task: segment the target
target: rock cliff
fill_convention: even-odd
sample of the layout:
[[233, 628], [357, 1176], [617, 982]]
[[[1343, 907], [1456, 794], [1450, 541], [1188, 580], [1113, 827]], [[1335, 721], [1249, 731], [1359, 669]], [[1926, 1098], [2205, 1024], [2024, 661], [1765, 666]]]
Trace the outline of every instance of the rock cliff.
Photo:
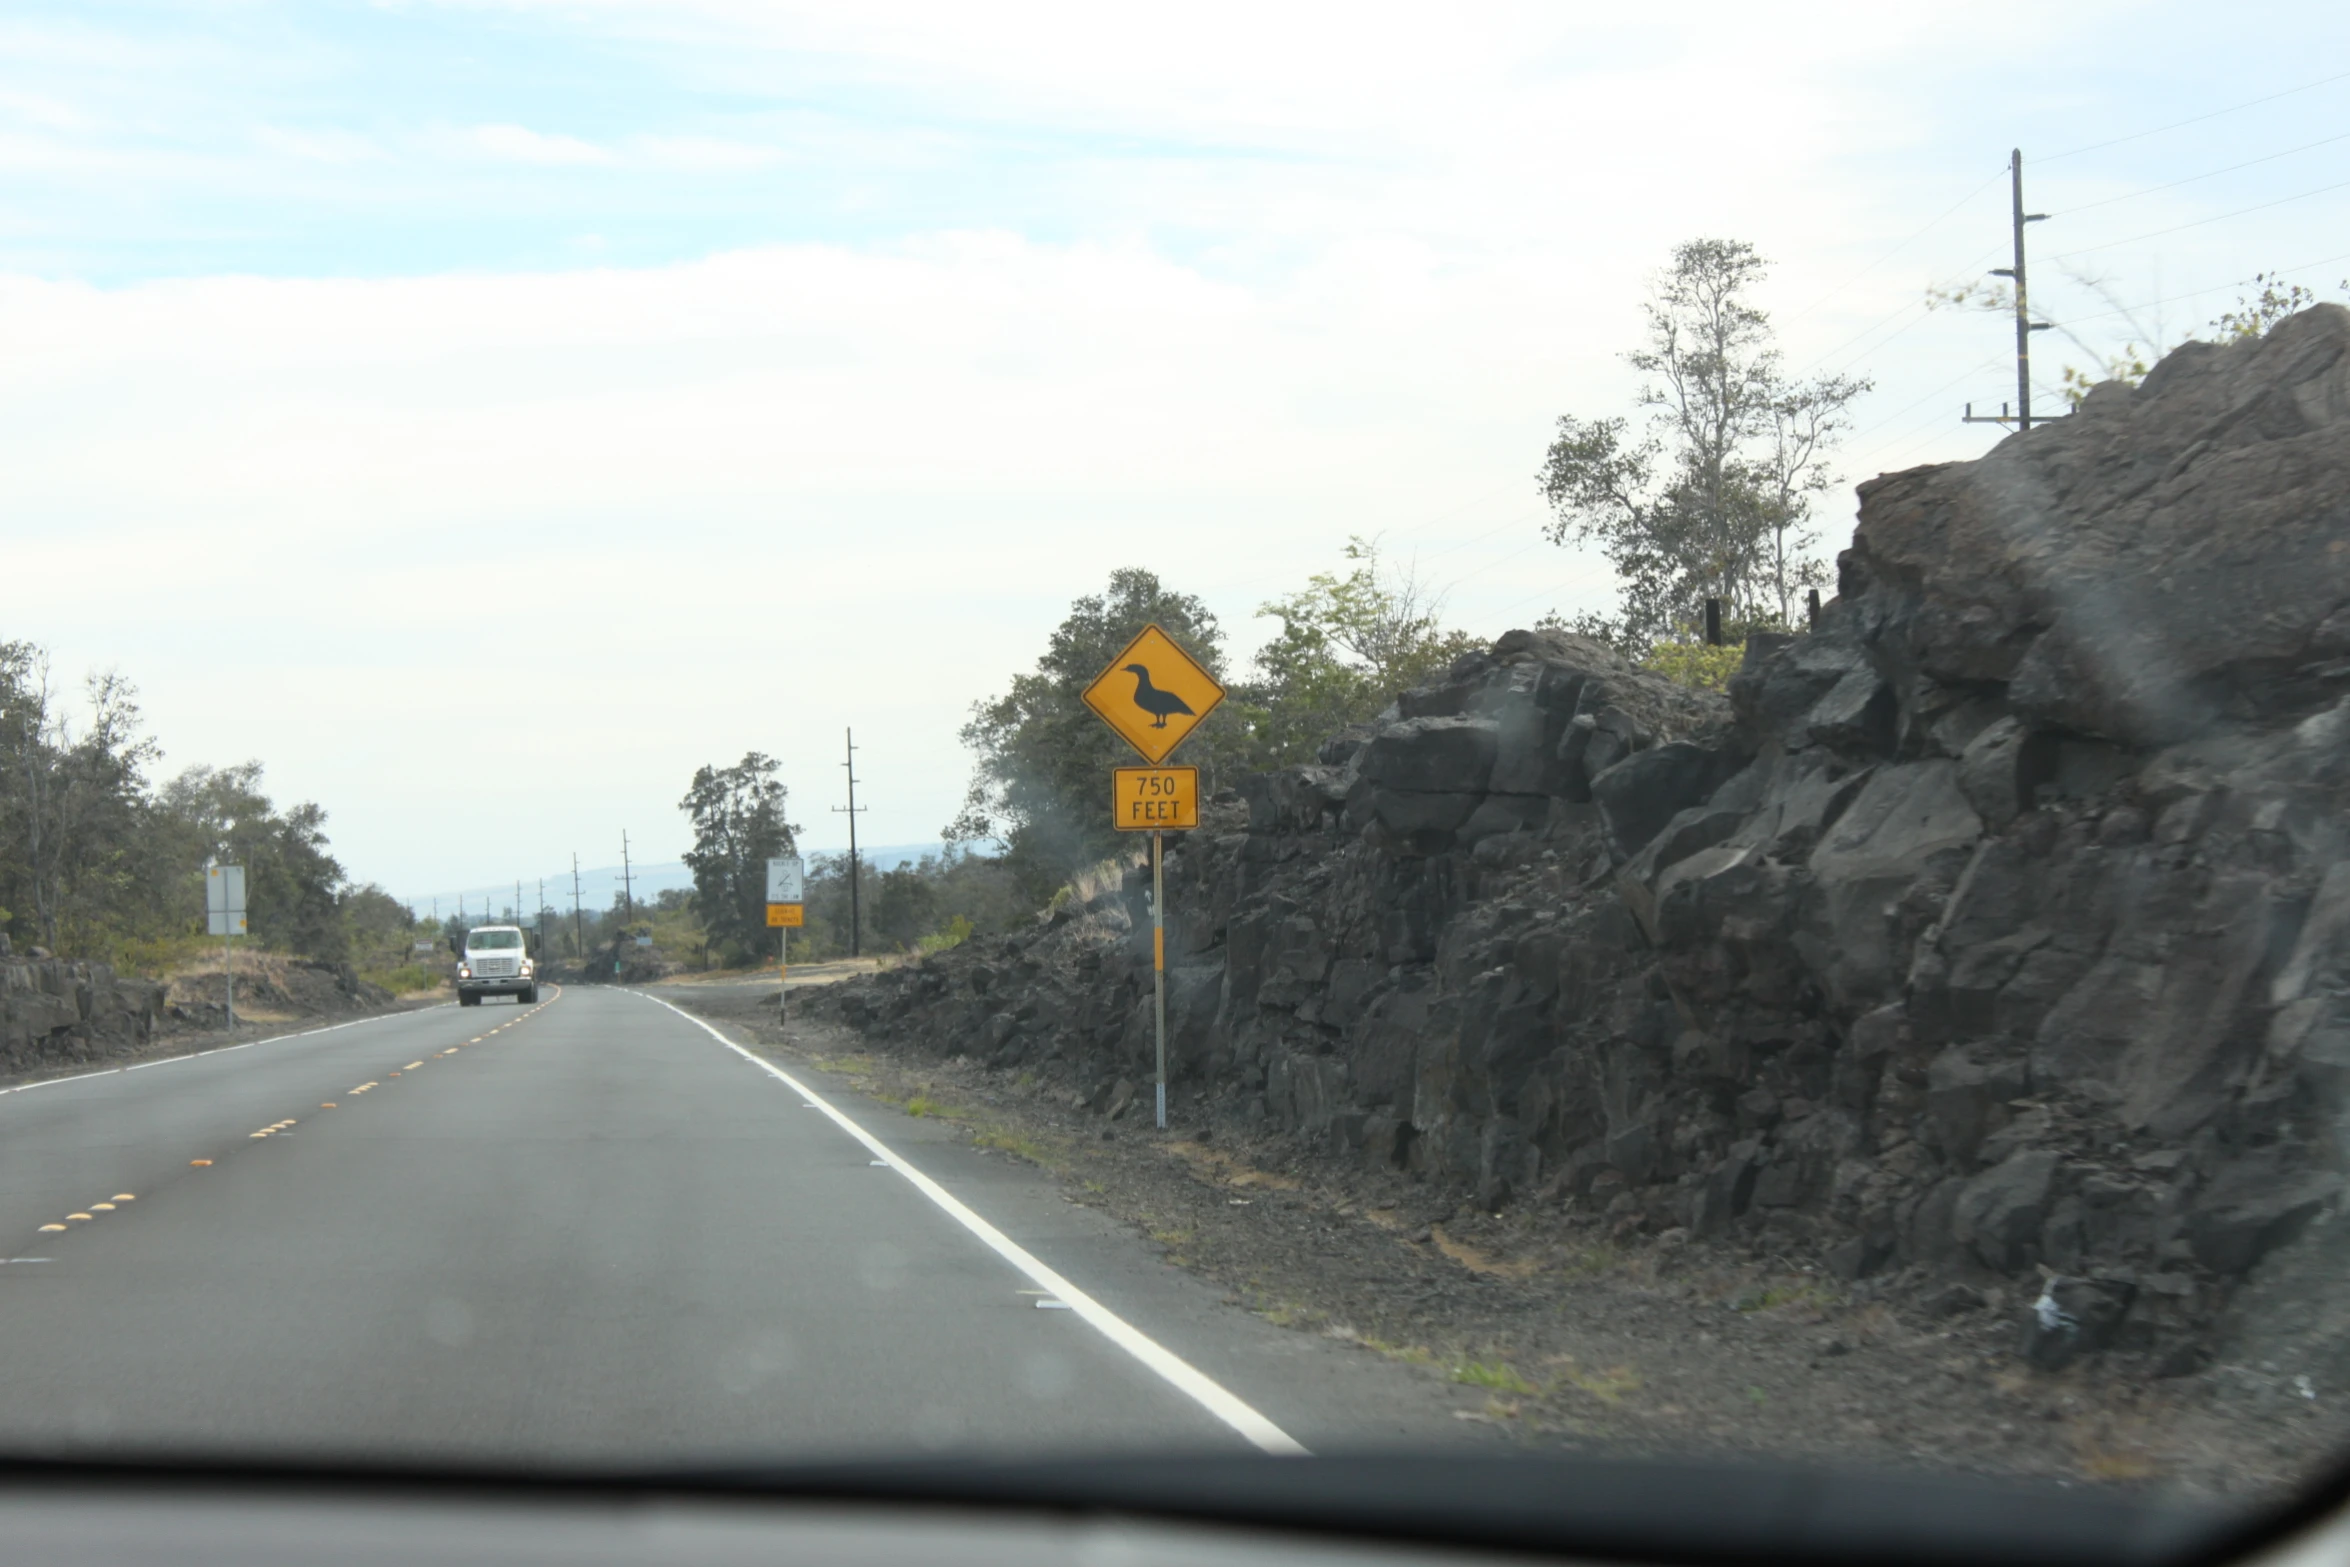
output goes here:
[[156, 982], [118, 977], [109, 965], [0, 955], [0, 1076], [125, 1055], [149, 1041], [165, 1005], [164, 987]]
[[[1252, 779], [1168, 854], [1170, 1059], [1179, 1115], [1261, 1127], [1324, 1152], [1471, 1188], [1479, 1204], [1544, 1203], [1598, 1216], [1614, 1231], [1775, 1248], [1881, 1290], [2000, 1280], [2038, 1298], [2023, 1348], [2043, 1366], [2118, 1344], [2171, 1371], [2193, 1366], [2246, 1274], [2336, 1208], [2344, 1183], [2336, 1129], [2350, 1088], [2350, 316], [2327, 305], [2240, 346], [2183, 348], [2136, 388], [2101, 386], [2076, 416], [2007, 439], [1980, 461], [1921, 468], [1866, 483], [1837, 594], [1807, 636], [1754, 640], [1726, 700], [1689, 693], [1567, 634], [1513, 631], [1301, 768]], [[1040, 1073], [1114, 1114], [1147, 1079], [1152, 1044], [1146, 873], [1027, 932], [829, 990], [818, 1003], [874, 1038]]]

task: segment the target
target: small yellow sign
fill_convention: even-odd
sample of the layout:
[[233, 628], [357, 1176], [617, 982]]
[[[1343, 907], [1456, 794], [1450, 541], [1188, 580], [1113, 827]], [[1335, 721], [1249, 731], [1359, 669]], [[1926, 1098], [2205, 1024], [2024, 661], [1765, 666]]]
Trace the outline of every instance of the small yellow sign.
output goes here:
[[1114, 768], [1114, 827], [1121, 831], [1168, 831], [1196, 829], [1199, 823], [1198, 771], [1195, 767]]
[[1082, 694], [1087, 705], [1152, 765], [1160, 764], [1224, 697], [1223, 687], [1157, 624], [1148, 625]]
[[804, 924], [804, 904], [769, 903], [767, 907], [766, 925], [770, 928], [801, 928]]

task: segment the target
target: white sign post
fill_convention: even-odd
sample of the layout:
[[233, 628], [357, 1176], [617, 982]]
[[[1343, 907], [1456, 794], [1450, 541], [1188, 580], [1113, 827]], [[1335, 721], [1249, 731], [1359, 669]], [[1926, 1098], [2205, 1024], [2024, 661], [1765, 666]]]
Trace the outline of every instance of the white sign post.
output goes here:
[[788, 1032], [788, 922], [777, 911], [788, 905], [794, 923], [804, 900], [805, 875], [803, 860], [798, 854], [773, 857], [767, 861], [766, 899], [770, 922], [779, 930], [779, 1027]]
[[245, 867], [215, 863], [206, 869], [206, 900], [209, 934], [223, 937], [227, 1027], [233, 1031], [235, 1025], [231, 937], [248, 933], [247, 922]]

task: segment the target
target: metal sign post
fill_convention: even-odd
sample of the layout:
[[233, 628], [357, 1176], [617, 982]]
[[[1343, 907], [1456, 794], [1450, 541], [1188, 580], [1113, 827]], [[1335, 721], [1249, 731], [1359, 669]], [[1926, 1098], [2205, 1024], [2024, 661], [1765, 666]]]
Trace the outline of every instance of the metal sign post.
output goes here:
[[1082, 693], [1085, 703], [1151, 765], [1113, 770], [1113, 823], [1118, 830], [1151, 832], [1156, 1126], [1163, 1131], [1167, 1124], [1165, 925], [1163, 862], [1164, 832], [1198, 826], [1198, 785], [1196, 768], [1171, 768], [1160, 765], [1224, 698], [1224, 689], [1214, 676], [1157, 624], [1147, 625]]
[[767, 863], [767, 924], [779, 931], [779, 1028], [788, 1033], [788, 930], [804, 925], [804, 864], [800, 856], [794, 854], [769, 859]]
[[1163, 832], [1152, 831], [1154, 998], [1156, 1046], [1156, 1127], [1163, 1131], [1167, 1124], [1166, 1010], [1164, 892], [1163, 875]]
[[208, 933], [222, 937], [224, 945], [224, 977], [226, 984], [226, 1015], [228, 1030], [235, 1028], [233, 967], [231, 937], [247, 933], [245, 867], [217, 863], [206, 868], [206, 895]]

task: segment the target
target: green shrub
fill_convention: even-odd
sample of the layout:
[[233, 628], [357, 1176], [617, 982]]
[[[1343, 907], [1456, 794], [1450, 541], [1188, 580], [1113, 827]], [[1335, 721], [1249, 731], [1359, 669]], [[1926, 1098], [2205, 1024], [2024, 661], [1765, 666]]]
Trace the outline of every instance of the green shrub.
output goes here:
[[1642, 661], [1642, 667], [1690, 688], [1719, 692], [1725, 690], [1729, 679], [1741, 665], [1744, 650], [1742, 645], [1711, 646], [1701, 642], [1661, 642], [1654, 645]]
[[944, 951], [959, 945], [974, 934], [974, 922], [966, 916], [958, 914], [941, 931], [919, 938], [917, 945], [919, 950], [926, 954]]

